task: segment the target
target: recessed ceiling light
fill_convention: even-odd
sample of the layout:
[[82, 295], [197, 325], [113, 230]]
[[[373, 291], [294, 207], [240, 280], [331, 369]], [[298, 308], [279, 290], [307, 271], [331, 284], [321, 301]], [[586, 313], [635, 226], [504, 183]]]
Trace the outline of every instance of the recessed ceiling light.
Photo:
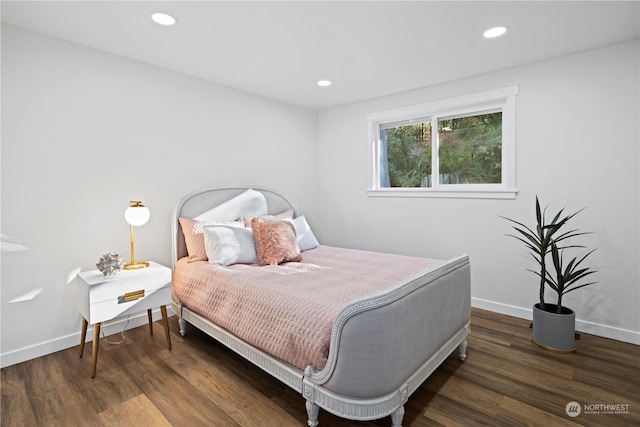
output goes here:
[[170, 15], [166, 13], [159, 12], [155, 12], [157, 13], [152, 13], [151, 16], [152, 20], [158, 24], [166, 26], [170, 26], [175, 24], [177, 23], [177, 19], [171, 15]]
[[332, 83], [331, 81], [327, 80], [319, 80], [317, 83], [318, 86], [323, 87], [327, 87], [331, 85]]
[[507, 29], [506, 27], [502, 26], [497, 26], [499, 27], [494, 27], [487, 30], [483, 33], [484, 37], [487, 38], [495, 38], [500, 36], [506, 33]]

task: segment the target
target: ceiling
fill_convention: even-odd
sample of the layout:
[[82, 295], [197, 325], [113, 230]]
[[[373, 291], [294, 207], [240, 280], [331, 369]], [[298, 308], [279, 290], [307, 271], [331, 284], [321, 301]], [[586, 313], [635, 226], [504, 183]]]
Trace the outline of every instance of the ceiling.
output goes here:
[[[314, 109], [321, 109], [401, 92], [613, 44], [638, 39], [640, 35], [640, 1], [630, 1], [284, 1], [1, 1], [2, 22], [277, 100]], [[150, 12], [163, 11], [178, 17], [178, 25], [163, 28], [150, 20]], [[497, 25], [508, 26], [508, 32], [500, 38], [484, 39], [482, 31]], [[315, 85], [319, 79], [330, 79], [334, 84], [324, 89]]]

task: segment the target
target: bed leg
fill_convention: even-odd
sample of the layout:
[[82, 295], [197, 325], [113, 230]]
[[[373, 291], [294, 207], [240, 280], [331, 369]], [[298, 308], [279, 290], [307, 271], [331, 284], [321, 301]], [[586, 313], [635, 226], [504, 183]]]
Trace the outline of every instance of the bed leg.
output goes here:
[[181, 337], [186, 335], [186, 321], [181, 317], [178, 318], [178, 319], [180, 330]]
[[307, 410], [308, 418], [309, 418], [307, 423], [309, 427], [317, 427], [319, 424], [318, 420], [319, 412], [320, 409], [318, 405], [313, 403], [309, 401], [306, 401], [305, 405]]
[[404, 406], [400, 406], [398, 409], [391, 414], [392, 426], [393, 427], [402, 427], [402, 421], [404, 417], [405, 411]]
[[467, 341], [466, 339], [460, 343], [458, 347], [459, 355], [460, 360], [463, 361], [466, 359], [467, 355], [466, 353], [467, 349]]

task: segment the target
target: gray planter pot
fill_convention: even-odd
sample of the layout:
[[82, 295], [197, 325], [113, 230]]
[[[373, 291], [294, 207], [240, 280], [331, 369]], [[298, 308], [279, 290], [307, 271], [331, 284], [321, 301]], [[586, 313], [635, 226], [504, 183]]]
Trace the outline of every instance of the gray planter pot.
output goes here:
[[533, 332], [532, 341], [537, 345], [548, 350], [567, 353], [576, 351], [575, 338], [575, 313], [570, 309], [562, 306], [560, 314], [556, 313], [557, 306], [552, 304], [545, 304], [545, 310], [539, 309], [539, 304], [535, 304], [533, 308]]

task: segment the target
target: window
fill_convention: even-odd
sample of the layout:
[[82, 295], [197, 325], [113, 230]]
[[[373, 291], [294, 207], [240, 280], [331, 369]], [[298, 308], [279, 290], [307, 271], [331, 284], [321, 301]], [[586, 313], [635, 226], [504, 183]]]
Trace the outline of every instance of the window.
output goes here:
[[515, 86], [506, 88], [412, 106], [371, 114], [367, 117], [371, 131], [370, 146], [369, 195], [376, 196], [463, 197], [498, 198], [515, 198], [515, 98], [519, 89]]

